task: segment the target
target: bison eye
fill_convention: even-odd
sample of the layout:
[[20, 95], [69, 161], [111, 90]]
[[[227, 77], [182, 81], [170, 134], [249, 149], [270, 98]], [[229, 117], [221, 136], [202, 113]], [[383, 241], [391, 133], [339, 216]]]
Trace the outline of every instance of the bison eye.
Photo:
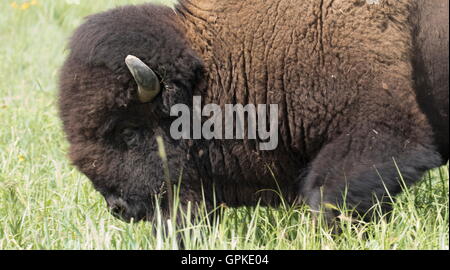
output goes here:
[[122, 140], [126, 143], [129, 148], [136, 146], [138, 144], [139, 130], [136, 128], [126, 128], [122, 130], [120, 134]]

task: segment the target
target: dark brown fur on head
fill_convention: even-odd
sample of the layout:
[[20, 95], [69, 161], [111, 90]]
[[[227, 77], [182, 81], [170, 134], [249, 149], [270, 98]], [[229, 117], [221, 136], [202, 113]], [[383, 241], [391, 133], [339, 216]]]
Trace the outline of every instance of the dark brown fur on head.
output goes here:
[[[192, 93], [192, 89], [202, 77], [203, 67], [201, 61], [189, 47], [174, 19], [173, 12], [167, 8], [150, 5], [144, 5], [139, 7], [125, 7], [88, 17], [86, 21], [74, 34], [70, 42], [70, 54], [61, 72], [60, 87], [60, 113], [70, 145], [70, 157], [73, 163], [91, 179], [96, 189], [102, 193], [110, 204], [123, 204], [115, 207], [127, 207], [136, 205], [125, 218], [141, 218], [149, 214], [152, 195], [160, 193], [163, 186], [163, 179], [161, 163], [155, 139], [157, 135], [164, 137], [174, 175], [183, 169], [186, 150], [182, 141], [171, 142], [168, 132], [171, 121], [169, 114], [170, 106], [177, 103], [188, 103]], [[129, 53], [136, 56], [148, 63], [161, 79], [164, 91], [152, 104], [142, 104], [138, 101], [135, 83], [123, 60]]]
[[[61, 71], [60, 86], [60, 113], [70, 146], [70, 159], [93, 183], [106, 199], [110, 207], [125, 220], [149, 218], [153, 215], [153, 194], [165, 194], [163, 168], [156, 141], [157, 136], [163, 137], [168, 155], [170, 172], [174, 182], [181, 176], [180, 198], [182, 206], [188, 202], [225, 203], [230, 206], [254, 205], [260, 201], [264, 205], [276, 205], [281, 201], [276, 192], [266, 191], [279, 189], [289, 202], [304, 201], [317, 211], [324, 203], [341, 204], [345, 192], [347, 203], [362, 213], [367, 212], [373, 204], [374, 195], [383, 201], [388, 191], [392, 195], [401, 191], [397, 168], [399, 167], [407, 184], [413, 184], [426, 171], [442, 163], [436, 147], [444, 158], [448, 159], [448, 124], [443, 124], [438, 116], [446, 113], [448, 120], [448, 85], [431, 75], [438, 74], [448, 78], [448, 59], [435, 67], [446, 71], [437, 71], [429, 67], [439, 56], [439, 49], [448, 45], [448, 28], [441, 47], [434, 49], [429, 46], [438, 36], [428, 35], [429, 26], [419, 28], [418, 14], [429, 8], [427, 4], [416, 6], [412, 0], [381, 0], [379, 5], [371, 5], [364, 1], [295, 1], [182, 0], [173, 9], [154, 5], [126, 6], [88, 17], [85, 23], [76, 30], [70, 42], [70, 53]], [[168, 133], [173, 120], [169, 114], [171, 106], [179, 103], [191, 105], [193, 95], [201, 95], [205, 103], [279, 104], [279, 147], [273, 151], [259, 151], [254, 140], [173, 140]], [[124, 61], [127, 55], [137, 56], [156, 72], [163, 88], [159, 96], [151, 103], [143, 104], [138, 101], [136, 84]], [[439, 103], [439, 110], [432, 109], [437, 100], [424, 93], [432, 86], [431, 96], [438, 98], [446, 94], [447, 102]]]

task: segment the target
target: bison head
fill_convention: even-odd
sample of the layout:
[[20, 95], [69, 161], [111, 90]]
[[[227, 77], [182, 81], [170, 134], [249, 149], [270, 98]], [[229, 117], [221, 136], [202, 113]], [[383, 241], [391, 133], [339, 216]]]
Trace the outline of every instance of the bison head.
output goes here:
[[[200, 80], [203, 73], [202, 63], [191, 50], [177, 26], [170, 9], [148, 5], [138, 7], [125, 7], [92, 16], [74, 33], [70, 45], [70, 53], [61, 71], [60, 84], [60, 113], [70, 146], [70, 157], [74, 165], [90, 179], [95, 187], [105, 198], [113, 213], [126, 220], [134, 219], [139, 220], [151, 217], [155, 194], [163, 194], [166, 189], [162, 163], [158, 150], [156, 139], [160, 135], [164, 140], [172, 175], [176, 179], [182, 170], [189, 166], [188, 143], [171, 139], [169, 132], [171, 123], [170, 106], [179, 103], [188, 104], [194, 88]], [[195, 173], [187, 169], [183, 174], [187, 177]]]

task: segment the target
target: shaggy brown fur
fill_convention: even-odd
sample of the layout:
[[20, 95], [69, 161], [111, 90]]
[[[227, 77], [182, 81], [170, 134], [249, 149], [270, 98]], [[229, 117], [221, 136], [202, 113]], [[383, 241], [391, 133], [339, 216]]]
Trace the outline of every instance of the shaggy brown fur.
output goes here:
[[[434, 100], [428, 99], [419, 106], [414, 78], [426, 78], [432, 89], [432, 97], [448, 96], [448, 86], [432, 76], [448, 76], [448, 58], [446, 71], [429, 70], [437, 52], [430, 45], [438, 36], [427, 35], [428, 27], [418, 28], [416, 15], [420, 13], [414, 1], [383, 0], [373, 5], [361, 0], [341, 0], [305, 1], [283, 0], [270, 1], [256, 0], [183, 0], [173, 9], [151, 5], [128, 6], [91, 16], [73, 35], [70, 45], [71, 52], [61, 72], [60, 112], [71, 145], [70, 156], [74, 164], [91, 179], [96, 189], [104, 195], [109, 205], [125, 219], [152, 217], [151, 195], [164, 191], [162, 167], [155, 140], [158, 134], [165, 140], [172, 177], [176, 179], [182, 173], [181, 202], [200, 201], [204, 190], [207, 204], [212, 204], [214, 196], [216, 201], [230, 206], [253, 205], [259, 200], [264, 204], [279, 204], [278, 195], [272, 191], [258, 191], [280, 188], [286, 199], [292, 202], [298, 197], [316, 210], [325, 202], [340, 205], [345, 190], [347, 203], [361, 212], [367, 212], [373, 204], [373, 197], [383, 200], [387, 188], [392, 195], [401, 191], [394, 158], [408, 185], [414, 182], [426, 171], [442, 163], [434, 147], [448, 145], [448, 125], [436, 126], [437, 144], [423, 108], [431, 108]], [[173, 140], [168, 131], [172, 120], [169, 115], [170, 106], [178, 103], [191, 104], [192, 95], [201, 95], [205, 103], [228, 104], [279, 104], [280, 144], [275, 151], [259, 151], [255, 141]], [[137, 56], [150, 66], [161, 78], [164, 88], [160, 96], [151, 104], [139, 104], [136, 94], [136, 85], [123, 60], [129, 54]], [[415, 46], [415, 33], [428, 36], [421, 47]], [[448, 113], [448, 100], [437, 111]], [[448, 32], [442, 43], [448, 47]], [[436, 112], [431, 109], [431, 123]], [[445, 67], [444, 61], [435, 68]], [[441, 152], [448, 157], [448, 149]]]

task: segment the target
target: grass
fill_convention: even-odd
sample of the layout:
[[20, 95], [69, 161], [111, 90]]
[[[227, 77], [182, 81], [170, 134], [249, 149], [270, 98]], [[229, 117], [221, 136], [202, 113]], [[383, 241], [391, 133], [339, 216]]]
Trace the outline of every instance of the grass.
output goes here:
[[[16, 1], [17, 8], [13, 8], [10, 1], [0, 0], [0, 241], [0, 249], [178, 249], [176, 238], [183, 238], [187, 249], [449, 249], [449, 195], [448, 166], [429, 172], [419, 184], [402, 194], [396, 202], [391, 223], [381, 220], [377, 222], [352, 224], [347, 221], [341, 222], [343, 233], [335, 237], [325, 227], [313, 222], [307, 209], [287, 206], [277, 209], [260, 207], [233, 209], [221, 209], [221, 222], [200, 219], [176, 228], [172, 226], [163, 226], [163, 222], [127, 224], [113, 218], [107, 211], [103, 198], [92, 187], [88, 179], [75, 170], [69, 163], [66, 156], [67, 145], [57, 116], [56, 101], [58, 70], [67, 54], [65, 47], [68, 36], [86, 15], [119, 5], [145, 1], [94, 1], [80, 0], [78, 4], [70, 4], [77, 1], [42, 0], [21, 10], [24, 1]], [[167, 234], [162, 233], [163, 228], [172, 228]]]

